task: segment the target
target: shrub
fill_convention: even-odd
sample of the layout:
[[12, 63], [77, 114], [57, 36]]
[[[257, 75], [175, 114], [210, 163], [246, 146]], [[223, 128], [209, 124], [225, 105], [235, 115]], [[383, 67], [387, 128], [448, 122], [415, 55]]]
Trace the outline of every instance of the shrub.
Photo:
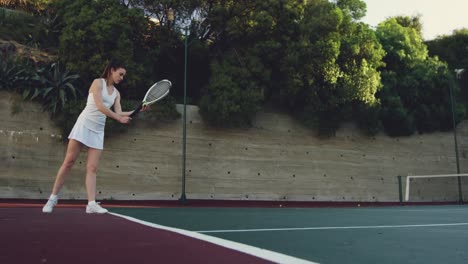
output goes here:
[[62, 110], [66, 106], [68, 101], [75, 100], [78, 92], [72, 83], [75, 80], [79, 78], [79, 74], [72, 74], [58, 63], [51, 63], [44, 68], [40, 70], [40, 76], [37, 76], [40, 80], [42, 87], [39, 92], [44, 108], [50, 112], [53, 115], [57, 114], [57, 112]]

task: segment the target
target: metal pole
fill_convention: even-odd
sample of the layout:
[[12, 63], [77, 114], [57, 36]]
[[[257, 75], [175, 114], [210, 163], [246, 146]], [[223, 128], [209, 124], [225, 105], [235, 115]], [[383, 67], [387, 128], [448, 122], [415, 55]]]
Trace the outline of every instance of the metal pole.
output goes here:
[[[455, 150], [456, 158], [456, 162], [457, 174], [460, 174], [460, 172], [459, 158], [458, 149], [457, 136], [456, 129], [456, 125], [454, 108], [454, 104], [452, 86], [449, 85], [450, 95], [451, 106], [452, 114], [453, 129], [454, 137]], [[463, 203], [463, 199], [461, 183], [461, 178], [459, 175], [458, 180], [458, 185], [459, 199], [459, 203]]]
[[406, 178], [406, 186], [405, 197], [405, 201], [408, 201], [409, 200], [410, 184], [410, 179], [412, 177], [408, 175]]
[[188, 28], [185, 29], [184, 51], [184, 86], [183, 107], [183, 141], [182, 139], [183, 144], [182, 165], [182, 189], [181, 196], [179, 200], [181, 203], [185, 203], [187, 199], [186, 198], [185, 188], [186, 170], [186, 106], [187, 78], [187, 48]]
[[399, 201], [401, 205], [403, 202], [402, 187], [402, 176], [398, 175], [397, 177], [398, 181], [398, 185], [399, 197]]

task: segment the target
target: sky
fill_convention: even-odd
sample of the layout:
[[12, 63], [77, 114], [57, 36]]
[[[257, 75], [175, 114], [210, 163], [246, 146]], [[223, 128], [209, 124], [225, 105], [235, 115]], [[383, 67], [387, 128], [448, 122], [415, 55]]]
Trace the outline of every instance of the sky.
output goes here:
[[421, 15], [421, 19], [423, 26], [423, 36], [424, 40], [431, 40], [440, 35], [451, 35], [454, 29], [468, 28], [468, 0], [361, 0], [367, 3], [367, 12], [362, 21], [372, 26], [376, 26], [387, 18], [400, 15], [411, 16]]

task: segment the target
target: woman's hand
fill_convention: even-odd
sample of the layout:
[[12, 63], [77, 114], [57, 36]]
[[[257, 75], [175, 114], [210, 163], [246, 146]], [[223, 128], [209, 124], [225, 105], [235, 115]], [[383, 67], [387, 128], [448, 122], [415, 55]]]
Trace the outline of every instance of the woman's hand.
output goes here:
[[150, 110], [150, 106], [143, 106], [141, 110], [139, 111], [142, 112]]
[[131, 122], [130, 121], [133, 119], [131, 117], [127, 116], [120, 116], [118, 120], [119, 122], [123, 124], [127, 124]]

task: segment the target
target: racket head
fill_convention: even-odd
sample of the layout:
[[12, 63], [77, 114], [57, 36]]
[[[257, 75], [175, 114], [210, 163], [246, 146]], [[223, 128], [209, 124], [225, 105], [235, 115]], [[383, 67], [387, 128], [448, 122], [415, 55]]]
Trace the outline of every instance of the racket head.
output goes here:
[[144, 107], [152, 104], [162, 99], [169, 94], [172, 84], [169, 80], [165, 79], [155, 83], [150, 87], [146, 93], [142, 103]]

